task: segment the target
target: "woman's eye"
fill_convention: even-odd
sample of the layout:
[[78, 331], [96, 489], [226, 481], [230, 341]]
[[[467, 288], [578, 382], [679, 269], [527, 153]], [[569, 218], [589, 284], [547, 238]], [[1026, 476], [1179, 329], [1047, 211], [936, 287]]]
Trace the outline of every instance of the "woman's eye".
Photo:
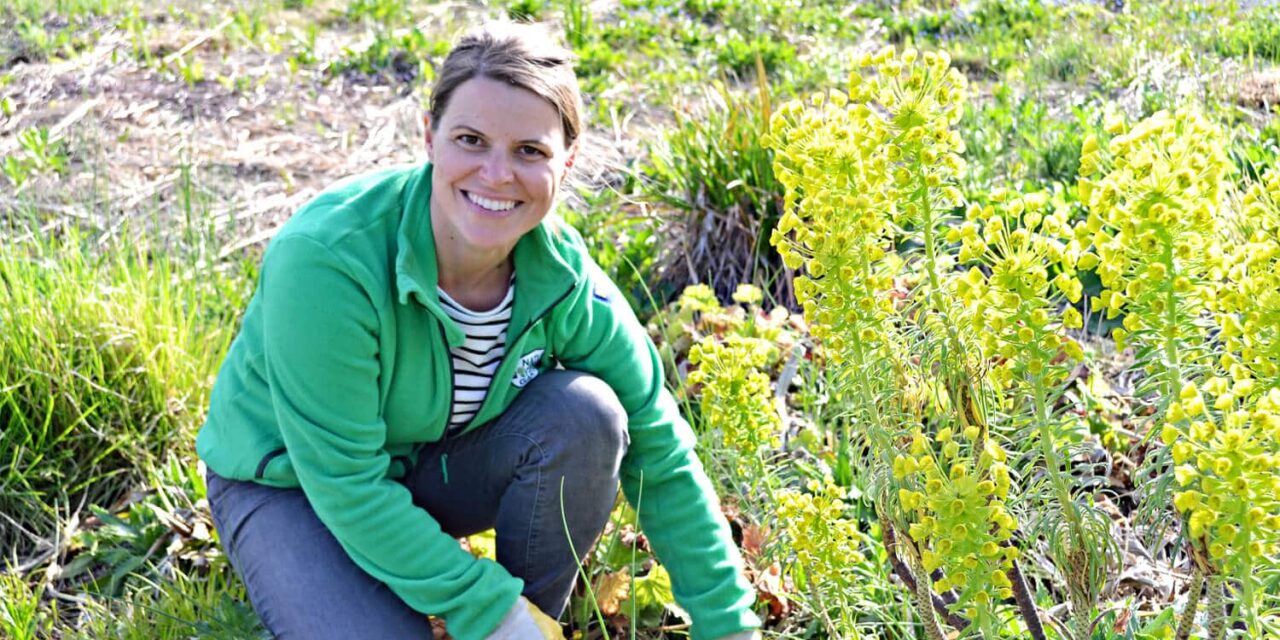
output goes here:
[[459, 143], [468, 146], [478, 145], [481, 142], [478, 136], [470, 134], [462, 134], [456, 138]]
[[522, 145], [517, 151], [522, 155], [532, 157], [542, 157], [546, 155], [540, 148], [529, 145]]

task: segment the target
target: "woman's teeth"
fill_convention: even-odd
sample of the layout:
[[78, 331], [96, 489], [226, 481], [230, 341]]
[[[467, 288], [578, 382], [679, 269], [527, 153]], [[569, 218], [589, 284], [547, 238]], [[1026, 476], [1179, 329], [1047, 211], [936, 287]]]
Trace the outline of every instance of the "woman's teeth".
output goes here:
[[514, 207], [518, 201], [508, 200], [494, 200], [482, 197], [470, 192], [466, 192], [469, 200], [483, 208], [493, 211], [505, 211]]

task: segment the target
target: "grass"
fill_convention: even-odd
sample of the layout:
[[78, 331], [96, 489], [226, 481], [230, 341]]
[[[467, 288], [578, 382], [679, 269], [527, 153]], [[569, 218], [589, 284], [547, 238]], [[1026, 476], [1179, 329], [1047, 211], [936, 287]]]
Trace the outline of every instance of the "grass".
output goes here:
[[[615, 143], [624, 159], [578, 189], [564, 215], [582, 231], [598, 261], [661, 332], [674, 381], [699, 432], [699, 453], [721, 492], [773, 633], [783, 638], [832, 638], [848, 627], [870, 637], [917, 638], [921, 632], [907, 594], [885, 574], [886, 552], [850, 439], [842, 386], [824, 378], [821, 341], [772, 333], [760, 308], [729, 309], [724, 317], [668, 307], [687, 283], [710, 282], [725, 303], [742, 281], [764, 286], [775, 301], [791, 302], [790, 279], [766, 241], [780, 214], [782, 192], [761, 139], [775, 101], [844, 83], [859, 55], [889, 42], [951, 52], [975, 91], [960, 125], [971, 169], [963, 189], [976, 198], [999, 186], [1054, 191], [1057, 205], [1072, 207], [1083, 139], [1100, 125], [1104, 104], [1140, 113], [1194, 99], [1235, 128], [1229, 150], [1242, 178], [1254, 179], [1280, 157], [1280, 119], [1271, 113], [1244, 119], [1209, 77], [1221, 65], [1261, 68], [1279, 63], [1276, 6], [1240, 9], [1210, 2], [1134, 3], [1122, 14], [1092, 4], [1002, 0], [840, 3], [827, 0], [624, 0], [609, 6], [577, 0], [499, 0], [471, 3], [452, 13], [403, 0], [292, 0], [253, 7], [221, 5], [205, 11], [116, 0], [17, 0], [0, 8], [0, 183], [7, 187], [0, 208], [0, 514], [0, 638], [250, 638], [264, 635], [239, 582], [214, 544], [192, 441], [211, 383], [253, 284], [256, 252], [222, 251], [238, 238], [209, 231], [224, 202], [201, 206], [188, 177], [178, 196], [126, 212], [136, 223], [115, 230], [79, 225], [63, 213], [82, 196], [64, 189], [79, 175], [112, 171], [74, 135], [52, 134], [55, 121], [32, 121], [34, 109], [10, 83], [21, 74], [16, 65], [80, 59], [106, 24], [123, 55], [175, 85], [198, 87], [206, 73], [249, 97], [265, 82], [234, 71], [237, 53], [255, 52], [254, 63], [318, 89], [358, 84], [387, 86], [400, 97], [424, 92], [455, 32], [481, 15], [557, 20], [578, 56], [594, 137]], [[797, 340], [807, 348], [786, 399], [786, 445], [746, 455], [718, 445], [720, 434], [700, 416], [698, 389], [683, 386], [689, 346], [745, 322], [787, 354]], [[584, 563], [594, 599], [583, 588], [571, 602], [575, 630], [596, 639], [611, 625], [614, 637], [665, 638], [683, 634], [661, 567], [648, 551], [625, 507]], [[840, 586], [811, 583], [777, 502], [785, 495], [808, 495], [807, 481], [831, 477], [851, 494], [844, 508], [826, 516], [857, 522], [863, 556]], [[1156, 638], [1173, 618], [1146, 602], [1117, 602], [1094, 637]], [[1118, 393], [1097, 431], [1111, 435], [1107, 447], [1119, 453], [1145, 402]], [[157, 60], [228, 17], [209, 41], [161, 70]], [[1048, 571], [1034, 574], [1041, 608], [1052, 608], [1061, 578]], [[315, 126], [309, 104], [273, 104], [301, 127]], [[624, 573], [631, 593], [618, 608], [604, 606]], [[161, 158], [160, 167], [192, 166], [189, 159]], [[758, 474], [739, 472], [752, 459], [764, 465]], [[1109, 375], [1107, 361], [1090, 361], [1091, 371]], [[787, 358], [782, 358], [767, 372], [776, 379]]]
[[705, 279], [726, 299], [740, 282], [765, 286], [778, 301], [792, 301], [789, 278], [784, 277], [780, 261], [768, 250], [767, 241], [781, 213], [783, 189], [772, 174], [773, 153], [762, 144], [771, 112], [769, 88], [762, 84], [755, 93], [737, 93], [719, 83], [707, 91], [706, 102], [676, 114], [674, 126], [652, 146], [639, 187], [641, 196], [659, 207], [658, 214], [672, 239], [658, 258], [658, 281], [676, 292]]
[[90, 249], [90, 239], [73, 230], [61, 237], [4, 243], [0, 255], [0, 321], [9, 336], [0, 346], [0, 450], [5, 452], [0, 464], [0, 510], [24, 526], [5, 529], [3, 547], [11, 554], [26, 555], [35, 541], [49, 536], [61, 515], [84, 504], [108, 504], [140, 478], [137, 470], [160, 458], [175, 442], [189, 438], [203, 411], [211, 378], [230, 339], [245, 296], [245, 283], [184, 262], [185, 258], [135, 241]]

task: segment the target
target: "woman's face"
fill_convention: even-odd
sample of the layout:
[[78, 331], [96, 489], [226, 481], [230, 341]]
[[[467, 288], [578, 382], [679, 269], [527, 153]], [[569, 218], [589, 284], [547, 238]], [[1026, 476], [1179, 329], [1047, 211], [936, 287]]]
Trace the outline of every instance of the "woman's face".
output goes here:
[[440, 256], [466, 260], [495, 258], [504, 260], [520, 237], [541, 222], [553, 205], [561, 183], [576, 151], [566, 147], [561, 118], [553, 104], [527, 90], [485, 77], [476, 77], [457, 85], [439, 122], [427, 124], [428, 151], [432, 165], [431, 217]]

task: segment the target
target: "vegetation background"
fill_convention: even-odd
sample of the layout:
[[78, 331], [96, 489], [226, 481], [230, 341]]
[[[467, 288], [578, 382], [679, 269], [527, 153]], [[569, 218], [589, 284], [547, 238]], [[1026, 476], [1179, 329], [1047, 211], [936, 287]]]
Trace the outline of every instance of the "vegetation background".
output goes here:
[[[458, 32], [486, 18], [551, 21], [578, 55], [590, 126], [563, 213], [591, 242], [597, 258], [630, 296], [668, 358], [672, 383], [700, 434], [699, 452], [717, 482], [772, 638], [930, 637], [889, 551], [856, 430], [796, 299], [795, 274], [769, 242], [789, 204], [768, 133], [779, 104], [832, 88], [846, 89], [860, 57], [888, 46], [945, 52], [969, 82], [956, 125], [969, 167], [956, 184], [967, 201], [987, 202], [992, 191], [1045, 192], [1063, 208], [1081, 210], [1076, 187], [1086, 140], [1118, 113], [1135, 122], [1162, 110], [1195, 104], [1225, 133], [1225, 153], [1241, 193], [1276, 165], [1280, 151], [1280, 6], [1273, 2], [1169, 1], [1135, 3], [1016, 0], [477, 0], [429, 3], [406, 0], [286, 0], [262, 3], [116, 0], [12, 0], [0, 8], [0, 531], [0, 638], [245, 638], [265, 635], [215, 540], [193, 442], [214, 376], [253, 288], [261, 250], [291, 212], [338, 177], [422, 158], [421, 114], [435, 69]], [[1035, 531], [1027, 532], [1022, 565], [1051, 637], [1172, 638], [1194, 574], [1177, 514], [1143, 509], [1143, 475], [1152, 449], [1152, 416], [1169, 398], [1147, 390], [1133, 350], [1117, 349], [1109, 336], [1122, 319], [1092, 312], [1086, 301], [1078, 339], [1086, 355], [1063, 384], [1060, 411], [1073, 417], [1063, 441], [1072, 499], [1108, 516], [1092, 625], [1083, 633], [1052, 622], [1069, 618], [1068, 581]], [[570, 637], [684, 637], [689, 628], [630, 510], [621, 504], [598, 547], [583, 557], [582, 581], [564, 621]], [[1222, 633], [1275, 637], [1280, 578], [1273, 555], [1260, 559], [1262, 623]], [[1020, 638], [1029, 633], [1007, 600], [994, 634]], [[482, 535], [462, 542], [478, 554], [492, 552]], [[1029, 455], [1034, 443], [1013, 443], [1010, 456]], [[1102, 287], [1081, 275], [1087, 295]], [[1202, 614], [1193, 630], [1212, 634]]]

